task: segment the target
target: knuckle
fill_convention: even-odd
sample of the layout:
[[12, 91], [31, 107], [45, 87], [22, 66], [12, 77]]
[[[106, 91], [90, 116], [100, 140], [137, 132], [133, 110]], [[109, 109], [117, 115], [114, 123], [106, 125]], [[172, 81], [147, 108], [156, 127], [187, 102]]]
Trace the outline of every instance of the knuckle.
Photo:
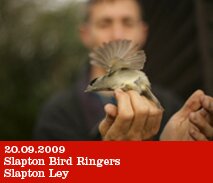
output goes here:
[[207, 130], [205, 128], [206, 126], [204, 122], [200, 121], [196, 121], [197, 125], [199, 125], [200, 129], [203, 130]]
[[118, 119], [122, 121], [130, 121], [134, 118], [134, 114], [133, 111], [131, 111], [127, 113], [123, 113], [119, 115], [118, 114]]
[[152, 135], [157, 135], [158, 132], [160, 128], [160, 124], [156, 125], [152, 128]]
[[153, 136], [152, 132], [151, 131], [151, 130], [146, 131], [148, 130], [143, 130], [141, 134], [142, 139], [144, 140], [148, 140], [152, 138]]
[[144, 133], [143, 136], [143, 140], [148, 140], [152, 138], [152, 134], [150, 133]]
[[127, 135], [127, 139], [129, 140], [133, 140], [137, 141], [141, 140], [141, 136], [140, 133], [135, 132], [137, 133], [130, 131]]
[[148, 130], [146, 130], [144, 131], [142, 137], [143, 135], [143, 139], [150, 139], [157, 135], [160, 128], [160, 125], [159, 124], [154, 126]]
[[140, 106], [142, 107], [138, 108], [135, 112], [137, 116], [142, 116], [146, 115], [150, 113], [150, 111], [149, 107], [145, 106]]
[[163, 115], [163, 113], [164, 111], [160, 109], [157, 109], [158, 116], [159, 115]]
[[119, 100], [128, 100], [129, 99], [129, 95], [127, 93], [123, 92], [119, 92], [116, 96], [118, 99]]
[[121, 140], [123, 135], [119, 133], [113, 132], [115, 131], [111, 131], [105, 135], [104, 140], [108, 141]]
[[160, 110], [156, 109], [153, 109], [150, 111], [150, 115], [153, 116], [159, 116], [161, 114]]
[[153, 127], [151, 131], [151, 135], [153, 136], [157, 135], [158, 131], [159, 131], [159, 127]]

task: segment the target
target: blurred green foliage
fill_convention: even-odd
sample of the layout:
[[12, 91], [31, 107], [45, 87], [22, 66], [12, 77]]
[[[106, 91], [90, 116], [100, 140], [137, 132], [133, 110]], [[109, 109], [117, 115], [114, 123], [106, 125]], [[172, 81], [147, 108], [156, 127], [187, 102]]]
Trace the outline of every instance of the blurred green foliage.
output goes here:
[[1, 125], [0, 136], [0, 140], [11, 139], [31, 139], [32, 128], [42, 104], [51, 94], [68, 86], [75, 78], [79, 70], [86, 59], [87, 55], [86, 51], [79, 41], [78, 31], [79, 19], [78, 17], [79, 5], [74, 3], [52, 10], [45, 10], [43, 4], [35, 3], [35, 1], [18, 0], [1, 0], [0, 3], [0, 121]]

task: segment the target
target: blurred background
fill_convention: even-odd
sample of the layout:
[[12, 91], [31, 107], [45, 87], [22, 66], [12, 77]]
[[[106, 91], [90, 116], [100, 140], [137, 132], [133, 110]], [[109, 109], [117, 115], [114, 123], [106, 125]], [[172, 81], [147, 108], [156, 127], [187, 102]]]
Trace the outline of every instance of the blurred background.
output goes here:
[[[78, 35], [78, 27], [81, 20], [81, 1], [63, 0], [0, 0], [0, 122], [1, 126], [0, 131], [0, 140], [30, 140], [34, 123], [43, 103], [52, 95], [58, 91], [68, 87], [75, 81], [82, 66], [86, 63], [87, 57], [87, 52], [80, 42]], [[162, 86], [176, 93], [185, 100], [195, 89], [202, 89], [208, 94], [213, 96], [213, 0], [141, 0], [144, 4], [145, 17], [150, 29], [148, 41], [145, 49], [148, 59], [145, 70], [150, 78], [151, 82]]]

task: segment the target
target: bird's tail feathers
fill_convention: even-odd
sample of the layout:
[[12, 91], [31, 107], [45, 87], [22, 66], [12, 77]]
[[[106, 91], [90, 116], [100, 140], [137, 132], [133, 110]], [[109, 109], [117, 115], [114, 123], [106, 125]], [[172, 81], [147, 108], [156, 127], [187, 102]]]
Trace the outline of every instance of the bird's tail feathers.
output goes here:
[[143, 95], [145, 96], [150, 100], [154, 102], [159, 109], [164, 110], [164, 109], [157, 98], [156, 97], [151, 91], [149, 87], [148, 86], [144, 92], [143, 90]]
[[107, 70], [107, 72], [111, 72], [115, 71], [119, 69], [126, 68], [130, 69], [139, 70], [143, 69], [145, 61], [146, 61], [146, 56], [143, 50], [139, 50], [139, 45], [137, 44], [132, 43], [132, 41], [126, 40], [115, 40], [117, 41], [112, 41], [108, 43], [104, 43], [103, 46], [93, 49], [93, 51], [89, 54], [91, 60], [90, 63], [94, 65], [99, 66]]

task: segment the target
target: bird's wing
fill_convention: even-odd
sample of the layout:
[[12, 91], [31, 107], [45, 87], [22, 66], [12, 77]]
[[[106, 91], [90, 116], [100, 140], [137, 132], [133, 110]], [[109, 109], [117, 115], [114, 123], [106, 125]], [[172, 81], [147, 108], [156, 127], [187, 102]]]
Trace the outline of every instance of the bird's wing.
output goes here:
[[130, 69], [139, 70], [143, 69], [146, 58], [145, 54], [143, 50], [138, 50], [139, 46], [140, 45], [133, 45], [131, 41], [127, 40], [120, 40], [116, 41], [112, 41], [108, 43], [104, 43], [102, 47], [99, 47], [93, 50], [90, 54], [91, 64], [96, 65], [102, 67], [108, 71], [109, 72], [115, 71], [119, 69], [125, 68]]

